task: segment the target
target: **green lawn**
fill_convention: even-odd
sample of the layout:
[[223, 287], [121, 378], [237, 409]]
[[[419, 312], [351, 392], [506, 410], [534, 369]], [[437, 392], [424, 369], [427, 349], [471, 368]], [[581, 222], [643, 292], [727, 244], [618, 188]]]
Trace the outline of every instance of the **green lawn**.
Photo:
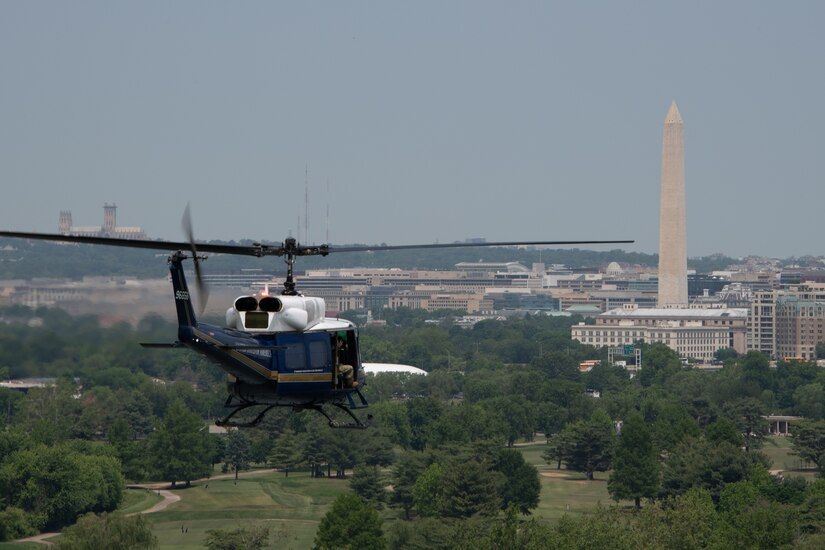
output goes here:
[[162, 548], [203, 548], [207, 530], [216, 529], [233, 529], [243, 526], [265, 524], [272, 527], [274, 545], [279, 548], [306, 548], [311, 546], [318, 524], [337, 495], [348, 489], [348, 480], [310, 478], [306, 473], [292, 474], [286, 479], [280, 473], [249, 474], [236, 482], [232, 479], [215, 480], [194, 484], [190, 488], [175, 490], [182, 498], [164, 510], [148, 516]]
[[802, 476], [810, 481], [814, 479], [815, 475], [815, 470], [812, 464], [806, 462], [793, 454], [792, 447], [792, 438], [781, 436], [772, 436], [765, 438], [763, 447], [759, 450], [764, 453], [769, 457], [773, 464], [771, 469], [778, 470], [782, 470], [787, 475]]
[[136, 513], [150, 508], [163, 499], [156, 494], [156, 492], [140, 488], [130, 488], [125, 491], [123, 501], [117, 511], [127, 514]]
[[516, 447], [523, 455], [527, 462], [534, 465], [539, 471], [541, 482], [540, 502], [532, 514], [536, 518], [549, 520], [554, 522], [566, 513], [573, 515], [581, 514], [593, 508], [600, 502], [606, 505], [613, 503], [607, 491], [608, 472], [597, 472], [593, 481], [586, 480], [584, 474], [563, 469], [557, 471], [554, 464], [549, 466], [541, 456], [546, 448], [543, 438], [534, 444]]

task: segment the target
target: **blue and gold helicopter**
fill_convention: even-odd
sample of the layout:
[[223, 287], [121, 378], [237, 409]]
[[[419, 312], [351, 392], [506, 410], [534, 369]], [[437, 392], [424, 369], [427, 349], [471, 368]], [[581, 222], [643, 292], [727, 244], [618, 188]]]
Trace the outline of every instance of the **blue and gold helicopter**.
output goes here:
[[[227, 372], [229, 395], [225, 405], [230, 411], [226, 417], [216, 422], [219, 426], [250, 427], [257, 425], [273, 407], [290, 407], [296, 410], [314, 410], [325, 416], [332, 428], [366, 428], [371, 417], [364, 423], [351, 411], [369, 406], [361, 391], [365, 383], [365, 375], [360, 355], [357, 327], [351, 321], [326, 317], [324, 299], [304, 296], [295, 289], [294, 266], [296, 257], [337, 253], [413, 249], [537, 245], [621, 244], [634, 242], [626, 240], [589, 241], [541, 241], [362, 246], [301, 245], [292, 237], [278, 244], [227, 245], [223, 244], [195, 243], [188, 206], [182, 223], [189, 242], [150, 240], [127, 240], [105, 237], [0, 231], [0, 237], [56, 241], [173, 251], [168, 259], [178, 320], [178, 337], [176, 343], [140, 344], [150, 348], [188, 348], [205, 356]], [[280, 295], [272, 296], [267, 292], [237, 298], [227, 311], [225, 327], [202, 323], [197, 320], [182, 264], [187, 259], [193, 260], [200, 299], [205, 304], [207, 289], [202, 278], [200, 265], [203, 252], [261, 257], [268, 256], [284, 257], [288, 270]], [[252, 407], [264, 407], [251, 421], [234, 422], [235, 415]], [[332, 406], [346, 413], [352, 421], [340, 422], [329, 415], [324, 406]]]

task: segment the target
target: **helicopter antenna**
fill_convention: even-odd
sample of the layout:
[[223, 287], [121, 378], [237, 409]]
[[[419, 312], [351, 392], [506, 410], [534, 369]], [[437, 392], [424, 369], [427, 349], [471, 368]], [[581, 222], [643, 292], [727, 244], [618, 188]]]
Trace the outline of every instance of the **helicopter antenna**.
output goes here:
[[330, 242], [329, 235], [329, 191], [330, 187], [329, 185], [329, 181], [327, 178], [327, 193], [326, 200], [327, 198], [326, 207], [326, 227], [325, 242], [328, 243]]
[[304, 218], [305, 230], [304, 238], [307, 243], [311, 242], [310, 241], [309, 236], [309, 220], [308, 211], [309, 193], [308, 170], [308, 165], [305, 165], [305, 214]]

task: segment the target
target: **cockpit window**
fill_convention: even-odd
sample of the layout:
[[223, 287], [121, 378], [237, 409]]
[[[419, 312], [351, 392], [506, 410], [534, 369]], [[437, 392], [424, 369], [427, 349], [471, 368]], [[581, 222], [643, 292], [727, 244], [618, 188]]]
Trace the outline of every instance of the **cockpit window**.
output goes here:
[[267, 312], [255, 311], [248, 311], [245, 316], [245, 320], [244, 324], [247, 329], [266, 329], [269, 325], [269, 318]]

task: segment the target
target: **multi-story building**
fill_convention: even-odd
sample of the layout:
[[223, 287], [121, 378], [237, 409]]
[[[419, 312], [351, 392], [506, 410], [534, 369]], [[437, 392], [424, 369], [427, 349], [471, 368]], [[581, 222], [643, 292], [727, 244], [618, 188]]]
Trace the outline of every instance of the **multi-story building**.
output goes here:
[[783, 289], [756, 293], [749, 317], [749, 349], [763, 352], [778, 360], [796, 358], [808, 360], [816, 358], [815, 348], [817, 343], [825, 341], [823, 326], [825, 319], [825, 283], [809, 283], [802, 285], [794, 285]]
[[778, 360], [793, 359], [811, 360], [816, 359], [816, 344], [825, 341], [825, 283], [808, 282], [800, 285], [792, 285], [782, 289], [755, 293], [748, 322], [748, 349], [763, 352]]
[[748, 339], [747, 346], [749, 351], [758, 351], [774, 358], [775, 344], [775, 301], [777, 291], [755, 291], [748, 320]]
[[629, 303], [626, 307], [612, 310], [597, 316], [595, 325], [579, 324], [571, 328], [571, 337], [579, 342], [599, 347], [631, 344], [639, 340], [649, 343], [663, 343], [683, 357], [710, 361], [717, 350], [731, 348], [741, 353], [746, 352], [746, 342], [748, 310], [741, 308], [660, 308], [640, 309]]

